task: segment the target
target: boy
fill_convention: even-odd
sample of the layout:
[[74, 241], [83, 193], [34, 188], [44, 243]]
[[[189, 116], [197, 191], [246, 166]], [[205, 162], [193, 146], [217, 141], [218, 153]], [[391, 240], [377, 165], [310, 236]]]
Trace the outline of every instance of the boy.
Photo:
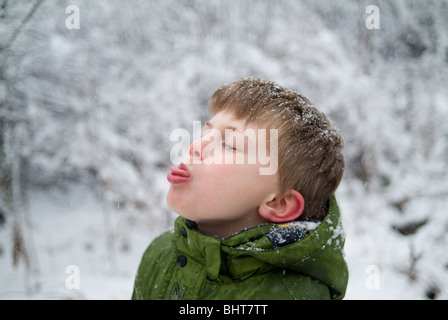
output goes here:
[[[168, 175], [170, 187], [167, 197], [168, 207], [180, 215], [175, 222], [174, 231], [168, 231], [153, 241], [144, 253], [134, 284], [132, 299], [343, 299], [349, 275], [343, 256], [344, 234], [334, 193], [343, 175], [344, 161], [342, 154], [343, 140], [336, 130], [331, 127], [329, 120], [302, 95], [259, 78], [245, 78], [222, 86], [212, 96], [210, 102], [211, 119], [205, 125], [201, 138], [193, 142], [179, 167], [173, 167]], [[269, 157], [271, 170], [266, 174], [267, 161], [260, 159], [260, 151]]]

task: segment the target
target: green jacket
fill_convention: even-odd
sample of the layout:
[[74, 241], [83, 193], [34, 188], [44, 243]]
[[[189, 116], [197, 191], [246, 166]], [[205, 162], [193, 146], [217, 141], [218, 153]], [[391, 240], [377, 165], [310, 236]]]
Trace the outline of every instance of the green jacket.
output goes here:
[[225, 300], [234, 299], [340, 299], [344, 297], [348, 279], [348, 270], [343, 255], [344, 235], [336, 199], [332, 198], [327, 215], [321, 223], [292, 223], [281, 225], [275, 224], [263, 225], [247, 229], [224, 239], [217, 238], [203, 234], [195, 228], [195, 224], [181, 217], [176, 219], [174, 231], [165, 232], [151, 243], [143, 255], [136, 277], [132, 299], [186, 299], [190, 300], [217, 299]]

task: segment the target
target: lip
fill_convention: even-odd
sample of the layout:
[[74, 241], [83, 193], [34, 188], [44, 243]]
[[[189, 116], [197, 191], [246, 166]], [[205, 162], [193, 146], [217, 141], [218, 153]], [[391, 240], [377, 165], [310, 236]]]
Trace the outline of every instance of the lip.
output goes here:
[[172, 184], [178, 184], [186, 182], [190, 180], [191, 179], [191, 175], [188, 169], [185, 165], [185, 164], [181, 163], [178, 167], [172, 167], [170, 168], [171, 172], [167, 174], [167, 180]]

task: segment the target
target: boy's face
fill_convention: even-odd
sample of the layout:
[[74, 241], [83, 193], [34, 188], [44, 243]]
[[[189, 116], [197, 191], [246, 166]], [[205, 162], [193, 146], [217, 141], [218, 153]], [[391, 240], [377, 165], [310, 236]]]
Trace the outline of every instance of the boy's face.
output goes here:
[[[274, 198], [278, 190], [278, 174], [260, 175], [260, 168], [265, 167], [253, 153], [260, 148], [260, 143], [266, 147], [266, 142], [256, 134], [249, 134], [265, 128], [259, 127], [254, 123], [248, 123], [244, 120], [236, 120], [232, 113], [224, 111], [217, 114], [204, 126], [202, 137], [191, 144], [189, 153], [185, 156], [179, 169], [172, 168], [172, 172], [168, 176], [171, 185], [167, 195], [167, 204], [174, 211], [186, 218], [195, 221], [204, 226], [208, 224], [222, 224], [223, 229], [231, 225], [236, 233], [243, 228], [257, 225], [266, 221], [258, 214], [258, 208], [263, 201]], [[244, 141], [244, 145], [236, 142]]]

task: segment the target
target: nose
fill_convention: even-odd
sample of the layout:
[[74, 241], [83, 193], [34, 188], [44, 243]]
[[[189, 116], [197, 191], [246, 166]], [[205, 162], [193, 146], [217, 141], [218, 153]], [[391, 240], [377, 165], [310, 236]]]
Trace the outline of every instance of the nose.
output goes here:
[[198, 161], [198, 160], [201, 161], [203, 160], [203, 155], [204, 149], [208, 142], [203, 140], [202, 138], [196, 140], [190, 145], [189, 154], [192, 159]]

